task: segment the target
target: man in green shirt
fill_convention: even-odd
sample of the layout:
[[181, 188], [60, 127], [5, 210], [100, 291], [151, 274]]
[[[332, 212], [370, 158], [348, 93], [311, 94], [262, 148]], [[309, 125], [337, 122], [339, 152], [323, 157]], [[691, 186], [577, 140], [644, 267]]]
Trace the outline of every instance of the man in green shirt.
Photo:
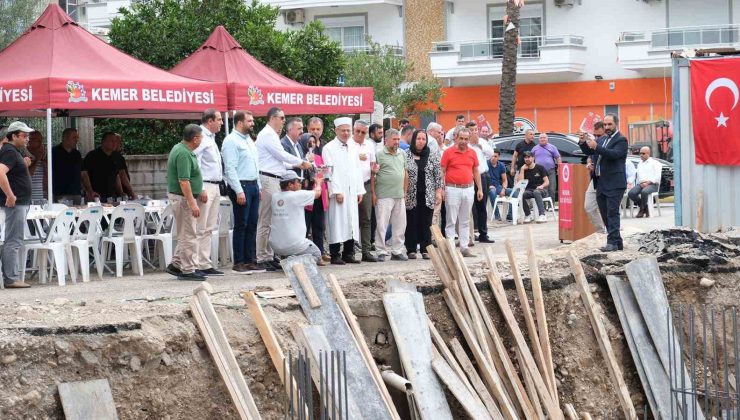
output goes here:
[[[408, 259], [405, 253], [404, 238], [406, 223], [405, 194], [408, 184], [408, 175], [406, 169], [406, 159], [405, 152], [399, 148], [400, 142], [400, 133], [394, 129], [388, 129], [385, 134], [386, 144], [376, 155], [376, 174], [371, 179], [372, 200], [375, 210], [377, 224], [375, 245], [378, 251], [378, 260], [383, 262], [390, 253], [391, 259], [404, 261]], [[385, 243], [386, 234], [389, 224], [392, 228], [391, 244], [389, 248]]]
[[203, 188], [203, 180], [196, 156], [193, 152], [201, 143], [202, 135], [202, 130], [198, 125], [188, 124], [183, 131], [183, 141], [175, 145], [169, 153], [167, 171], [168, 197], [173, 210], [177, 231], [178, 241], [172, 257], [172, 261], [165, 270], [180, 280], [191, 280], [200, 281], [205, 280], [206, 276], [196, 270], [196, 259], [198, 252], [198, 242], [196, 237], [197, 219], [201, 214], [195, 197], [201, 193]]

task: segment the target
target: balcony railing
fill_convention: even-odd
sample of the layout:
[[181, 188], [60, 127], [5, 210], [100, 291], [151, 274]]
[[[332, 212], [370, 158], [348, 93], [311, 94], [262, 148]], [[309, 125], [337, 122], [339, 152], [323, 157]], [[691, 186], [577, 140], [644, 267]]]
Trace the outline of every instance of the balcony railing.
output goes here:
[[[476, 41], [452, 42], [446, 41], [433, 43], [433, 48], [432, 52], [459, 52], [459, 61], [465, 61], [499, 59], [503, 57], [504, 38], [493, 38], [488, 40]], [[540, 36], [522, 37], [521, 42], [518, 48], [518, 56], [521, 58], [539, 58], [542, 47], [559, 46], [584, 46], [584, 41], [583, 37], [571, 35], [564, 35], [562, 36]]]
[[[342, 47], [345, 54], [360, 53], [369, 53], [373, 50], [370, 46], [364, 45], [358, 46], [344, 46]], [[380, 47], [382, 51], [389, 49], [394, 55], [399, 56], [404, 56], [404, 48], [401, 46], [384, 45]]]
[[740, 25], [727, 25], [698, 26], [661, 29], [652, 31], [626, 32], [620, 33], [619, 42], [631, 42], [650, 41], [650, 48], [657, 50], [683, 48], [690, 47], [697, 48], [699, 47], [706, 48], [726, 46], [740, 44]]

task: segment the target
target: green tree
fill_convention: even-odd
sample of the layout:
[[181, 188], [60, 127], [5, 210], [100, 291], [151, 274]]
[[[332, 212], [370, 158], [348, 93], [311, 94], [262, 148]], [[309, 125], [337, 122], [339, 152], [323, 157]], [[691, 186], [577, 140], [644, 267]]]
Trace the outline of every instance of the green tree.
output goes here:
[[0, 51], [8, 45], [24, 32], [38, 17], [43, 10], [43, 7], [49, 2], [40, 0], [0, 0], [0, 16], [2, 16], [3, 23], [0, 27]]
[[[218, 25], [223, 25], [244, 49], [267, 66], [291, 79], [310, 85], [335, 85], [344, 65], [344, 56], [339, 45], [323, 34], [323, 28], [319, 22], [313, 22], [296, 31], [281, 32], [275, 28], [279, 13], [279, 8], [253, 1], [248, 3], [243, 0], [144, 0], [132, 3], [131, 9], [120, 9], [120, 16], [111, 21], [110, 44], [141, 60], [164, 69], [171, 68], [198, 48]], [[127, 139], [135, 140], [126, 144], [127, 153], [165, 153], [179, 139], [183, 123], [143, 121], [128, 121], [124, 124], [111, 120], [101, 120], [96, 125], [96, 138], [110, 130], [119, 132]], [[154, 140], [146, 144], [142, 144], [141, 139]]]
[[514, 124], [516, 104], [516, 82], [519, 34], [519, 26], [520, 8], [518, 0], [507, 0], [507, 12], [508, 20], [515, 28], [504, 31], [502, 66], [502, 75], [500, 87], [499, 122], [499, 134], [511, 134], [514, 130]]
[[407, 80], [413, 66], [402, 58], [396, 55], [391, 47], [385, 47], [368, 40], [369, 49], [365, 52], [356, 52], [348, 55], [344, 73], [345, 77], [345, 85], [354, 87], [367, 86], [374, 88], [374, 99], [384, 104], [384, 112], [399, 118], [408, 116], [412, 114], [437, 111], [441, 109], [441, 101], [442, 93], [441, 86], [436, 79], [423, 78], [413, 81]]

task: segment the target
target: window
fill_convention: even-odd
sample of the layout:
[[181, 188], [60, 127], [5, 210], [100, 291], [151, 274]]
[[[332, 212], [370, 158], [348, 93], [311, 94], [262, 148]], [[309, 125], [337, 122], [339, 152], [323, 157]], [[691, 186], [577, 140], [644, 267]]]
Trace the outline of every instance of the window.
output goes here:
[[[521, 39], [521, 44], [519, 48], [519, 56], [524, 57], [539, 57], [539, 48], [541, 44], [541, 37], [543, 34], [543, 22], [542, 3], [538, 4], [528, 4], [526, 8], [521, 9], [520, 14], [519, 34]], [[490, 31], [492, 40], [491, 51], [493, 57], [500, 58], [503, 54], [503, 41], [505, 28], [503, 17], [506, 13], [506, 6], [496, 6], [489, 8]]]
[[317, 17], [316, 19], [322, 22], [325, 27], [325, 34], [341, 45], [346, 52], [364, 48], [366, 46], [365, 39], [366, 27], [365, 23], [366, 19], [365, 15], [354, 15], [350, 16], [335, 16]]

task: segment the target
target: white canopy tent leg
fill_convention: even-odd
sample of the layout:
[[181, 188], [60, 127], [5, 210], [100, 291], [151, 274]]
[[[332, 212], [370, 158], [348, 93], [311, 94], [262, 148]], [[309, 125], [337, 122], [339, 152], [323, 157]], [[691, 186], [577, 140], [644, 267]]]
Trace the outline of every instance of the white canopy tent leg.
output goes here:
[[224, 119], [225, 135], [228, 135], [229, 133], [229, 111], [227, 110], [224, 114]]
[[48, 193], [48, 203], [53, 203], [53, 198], [52, 155], [52, 148], [53, 144], [52, 133], [52, 112], [51, 108], [47, 108], [46, 116], [47, 140], [47, 164], [48, 166], [47, 171]]

